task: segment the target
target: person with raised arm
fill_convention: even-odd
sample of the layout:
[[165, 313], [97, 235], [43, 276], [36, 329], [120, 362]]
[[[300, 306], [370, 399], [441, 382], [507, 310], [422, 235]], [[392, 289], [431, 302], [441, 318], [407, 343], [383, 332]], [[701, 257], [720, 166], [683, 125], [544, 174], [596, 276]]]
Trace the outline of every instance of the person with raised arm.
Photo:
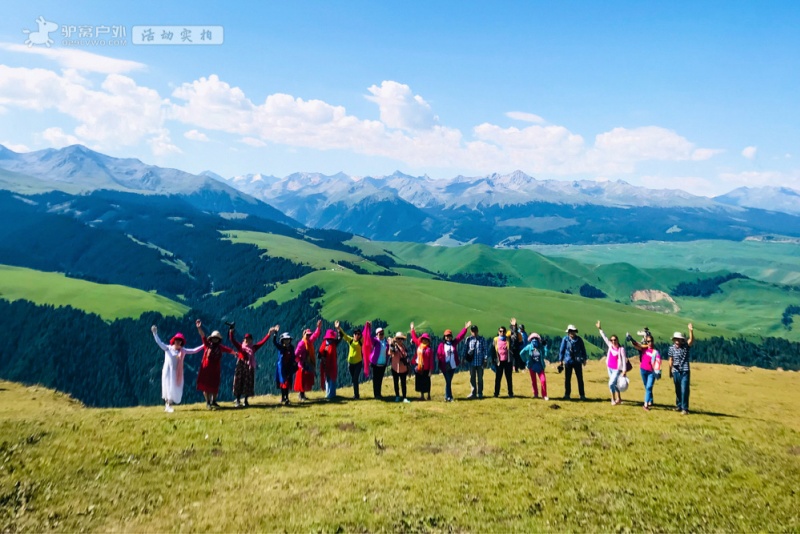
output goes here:
[[406, 337], [403, 332], [396, 332], [394, 336], [389, 339], [389, 356], [391, 363], [392, 375], [395, 394], [395, 402], [400, 402], [409, 403], [407, 396], [407, 376], [409, 368], [408, 350], [405, 345]]
[[219, 331], [213, 331], [211, 335], [207, 337], [203, 331], [201, 322], [198, 318], [196, 325], [198, 332], [203, 340], [203, 344], [205, 348], [197, 379], [197, 389], [202, 392], [206, 401], [206, 408], [210, 410], [219, 408], [217, 401], [221, 375], [221, 358], [223, 353], [235, 354], [234, 350], [222, 344], [222, 337]]
[[688, 328], [689, 336], [688, 341], [681, 332], [675, 332], [672, 339], [673, 343], [668, 352], [670, 371], [674, 381], [676, 396], [676, 404], [675, 411], [679, 411], [684, 415], [688, 415], [689, 411], [690, 375], [690, 360], [691, 358], [690, 349], [694, 341], [693, 327], [692, 323], [688, 323]]
[[320, 336], [322, 321], [318, 319], [316, 329], [312, 332], [309, 328], [304, 329], [302, 339], [299, 341], [295, 350], [295, 360], [299, 371], [295, 374], [294, 389], [298, 393], [298, 397], [301, 402], [307, 401], [306, 392], [312, 390], [315, 381], [316, 373], [316, 354], [314, 343]]
[[516, 318], [511, 318], [511, 332], [504, 326], [498, 327], [498, 336], [494, 338], [492, 345], [493, 359], [495, 363], [496, 372], [495, 381], [494, 396], [499, 398], [503, 375], [505, 375], [508, 395], [509, 398], [513, 398], [513, 379], [512, 375], [514, 363], [514, 358], [517, 353], [515, 347], [519, 346], [520, 341]]
[[361, 343], [362, 332], [357, 327], [353, 329], [353, 335], [349, 336], [340, 326], [338, 319], [335, 324], [335, 326], [348, 346], [348, 368], [353, 388], [354, 399], [360, 399], [359, 384], [363, 360], [362, 349], [362, 341]]
[[571, 378], [574, 371], [577, 381], [581, 401], [586, 399], [582, 371], [582, 367], [586, 365], [587, 355], [583, 340], [578, 334], [578, 330], [576, 326], [569, 324], [566, 330], [567, 335], [563, 337], [559, 350], [559, 372], [565, 370], [565, 391], [563, 399], [568, 400], [571, 394]]
[[626, 377], [627, 373], [627, 360], [625, 348], [619, 344], [618, 336], [612, 334], [610, 339], [607, 337], [601, 327], [601, 323], [598, 319], [596, 326], [608, 349], [606, 357], [606, 362], [609, 378], [608, 386], [611, 393], [611, 402], [612, 406], [618, 405], [622, 404], [621, 391], [618, 384], [620, 377]]
[[644, 332], [644, 344], [639, 343], [628, 334], [626, 336], [627, 339], [639, 353], [640, 359], [640, 372], [645, 389], [643, 409], [648, 412], [653, 405], [654, 401], [653, 390], [655, 381], [661, 376], [661, 356], [654, 344], [654, 338], [646, 326]]
[[[374, 336], [372, 335], [371, 324], [368, 320], [364, 327], [362, 336], [364, 340], [364, 356], [368, 361], [372, 376], [373, 390], [374, 398], [378, 399], [382, 399], [382, 383], [388, 363], [388, 342], [385, 336], [384, 329], [380, 327], [375, 330]], [[367, 364], [365, 360], [365, 374]]]
[[[277, 333], [277, 325], [270, 328], [264, 338], [257, 343], [253, 343], [253, 336], [249, 333], [245, 333], [242, 344], [236, 340], [234, 335], [235, 327], [234, 323], [230, 323], [228, 336], [231, 343], [237, 350], [237, 362], [234, 375], [233, 386], [233, 394], [235, 398], [234, 406], [237, 408], [244, 406], [249, 407], [249, 397], [254, 396], [255, 371], [257, 367], [256, 358], [256, 353], [268, 340], [273, 333]], [[243, 395], [244, 403], [240, 402]]]
[[487, 364], [489, 352], [486, 339], [479, 335], [479, 329], [475, 324], [470, 327], [471, 336], [467, 338], [466, 345], [467, 360], [469, 364], [470, 376], [471, 392], [467, 399], [483, 399], [483, 377], [485, 365]]
[[338, 343], [340, 338], [336, 330], [328, 329], [325, 334], [321, 345], [318, 351], [320, 372], [320, 383], [325, 386], [326, 400], [334, 400], [336, 397], [336, 389], [338, 374]]
[[204, 349], [203, 345], [189, 349], [185, 348], [185, 337], [179, 332], [172, 337], [169, 345], [164, 344], [158, 334], [158, 326], [152, 325], [151, 331], [157, 344], [164, 352], [165, 359], [162, 369], [162, 398], [165, 402], [165, 412], [170, 413], [174, 412], [173, 404], [181, 404], [184, 382], [184, 375], [183, 371], [185, 355], [198, 353]]
[[[289, 395], [289, 390], [292, 384], [294, 375], [297, 370], [297, 365], [295, 359], [295, 348], [292, 343], [292, 336], [287, 332], [283, 332], [278, 339], [277, 335], [273, 337], [273, 343], [277, 350], [279, 355], [276, 364], [276, 372], [275, 376], [276, 386], [281, 390], [281, 404], [286, 405], [290, 404]], [[275, 328], [279, 329], [278, 324]]]
[[521, 356], [526, 363], [531, 379], [533, 393], [535, 398], [539, 397], [537, 378], [542, 390], [542, 396], [545, 401], [549, 400], [547, 392], [547, 388], [545, 372], [547, 348], [539, 334], [534, 332], [527, 337], [528, 342], [521, 352]]
[[453, 402], [452, 387], [452, 379], [454, 374], [460, 363], [458, 352], [458, 346], [465, 336], [467, 331], [471, 324], [469, 320], [454, 340], [452, 330], [448, 329], [444, 331], [443, 337], [444, 341], [437, 346], [437, 357], [439, 368], [445, 380], [445, 402]]
[[431, 340], [428, 333], [424, 333], [418, 337], [414, 328], [413, 321], [410, 325], [410, 332], [412, 337], [412, 341], [416, 348], [415, 354], [412, 363], [415, 367], [415, 390], [421, 394], [420, 400], [426, 400], [425, 396], [427, 393], [427, 401], [431, 400], [430, 394], [431, 386], [431, 373], [433, 369], [433, 351], [431, 347]]

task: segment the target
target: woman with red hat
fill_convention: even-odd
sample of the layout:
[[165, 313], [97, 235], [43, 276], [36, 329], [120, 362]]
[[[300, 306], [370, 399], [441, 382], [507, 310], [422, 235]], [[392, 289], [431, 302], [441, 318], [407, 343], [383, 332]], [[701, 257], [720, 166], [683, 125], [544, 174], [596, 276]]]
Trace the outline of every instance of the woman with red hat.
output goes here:
[[[233, 385], [233, 394], [236, 399], [234, 405], [237, 409], [242, 406], [249, 407], [248, 397], [254, 396], [254, 383], [256, 364], [256, 353], [267, 341], [273, 333], [278, 331], [278, 325], [271, 327], [265, 337], [257, 343], [253, 343], [253, 337], [250, 333], [246, 333], [241, 344], [235, 339], [234, 334], [235, 328], [232, 322], [229, 331], [229, 339], [237, 351], [237, 363], [234, 376]], [[241, 396], [244, 396], [244, 404], [241, 403]]]
[[294, 390], [299, 393], [299, 401], [306, 401], [307, 398], [305, 393], [313, 388], [316, 374], [316, 354], [314, 343], [319, 337], [321, 332], [321, 325], [322, 321], [318, 320], [316, 328], [314, 332], [307, 328], [304, 330], [302, 339], [299, 341], [295, 350], [295, 359], [298, 367], [298, 371], [295, 376], [294, 386]]
[[219, 331], [214, 331], [207, 338], [203, 330], [201, 321], [197, 319], [196, 324], [198, 332], [203, 340], [203, 344], [205, 348], [201, 366], [198, 372], [197, 383], [197, 389], [203, 392], [206, 402], [207, 409], [213, 409], [220, 408], [217, 399], [219, 390], [221, 370], [221, 358], [223, 353], [234, 354], [234, 350], [222, 344], [222, 337]]
[[[339, 338], [335, 330], [328, 329], [325, 334], [322, 344], [318, 352], [320, 368], [320, 383], [325, 385], [326, 397], [327, 400], [333, 400], [336, 396], [336, 386], [338, 375], [338, 365], [337, 354]], [[335, 322], [337, 329], [338, 327], [338, 321]]]
[[458, 352], [457, 347], [464, 337], [468, 329], [471, 325], [471, 321], [468, 321], [465, 326], [454, 340], [452, 330], [448, 329], [444, 331], [444, 342], [440, 343], [437, 348], [437, 357], [439, 368], [445, 379], [445, 398], [446, 402], [452, 402], [453, 398], [452, 393], [452, 378], [459, 364]]
[[414, 345], [417, 347], [412, 363], [415, 367], [416, 374], [415, 383], [415, 390], [421, 394], [421, 400], [425, 400], [425, 396], [427, 393], [427, 400], [431, 400], [430, 394], [431, 386], [431, 381], [430, 376], [433, 369], [433, 351], [431, 347], [431, 340], [429, 334], [424, 333], [419, 338], [416, 334], [414, 327], [414, 323], [410, 323], [410, 331]]
[[165, 402], [165, 412], [170, 413], [174, 411], [173, 404], [180, 404], [182, 399], [183, 387], [183, 365], [185, 354], [194, 354], [203, 350], [203, 345], [190, 349], [185, 349], [185, 337], [180, 333], [176, 333], [170, 340], [170, 345], [164, 344], [158, 335], [157, 330], [157, 326], [153, 325], [151, 331], [158, 346], [164, 351], [165, 359], [162, 371], [162, 397]]

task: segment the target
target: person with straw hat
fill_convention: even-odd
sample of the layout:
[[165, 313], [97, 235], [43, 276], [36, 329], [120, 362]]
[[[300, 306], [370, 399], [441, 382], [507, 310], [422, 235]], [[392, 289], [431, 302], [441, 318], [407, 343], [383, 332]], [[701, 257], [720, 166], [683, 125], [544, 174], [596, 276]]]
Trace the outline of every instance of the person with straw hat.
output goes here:
[[205, 349], [202, 361], [201, 366], [198, 372], [197, 383], [197, 389], [202, 392], [206, 401], [206, 409], [215, 409], [220, 408], [217, 399], [219, 390], [221, 371], [221, 358], [223, 353], [235, 354], [234, 350], [222, 344], [222, 337], [219, 331], [213, 331], [211, 335], [207, 337], [203, 331], [201, 322], [198, 318], [196, 325], [198, 332], [202, 338]]
[[566, 330], [567, 335], [563, 337], [559, 352], [559, 372], [565, 369], [565, 387], [564, 400], [569, 399], [571, 394], [571, 378], [574, 371], [577, 379], [580, 400], [586, 400], [585, 396], [584, 383], [582, 373], [582, 368], [586, 363], [587, 355], [584, 343], [582, 339], [578, 334], [578, 330], [575, 325], [569, 324]]
[[162, 398], [165, 402], [165, 412], [170, 413], [174, 412], [173, 404], [181, 404], [184, 383], [183, 376], [184, 359], [186, 354], [195, 354], [203, 350], [203, 345], [189, 349], [185, 348], [185, 337], [180, 333], [176, 333], [170, 340], [170, 345], [164, 344], [158, 335], [158, 326], [152, 325], [151, 331], [157, 344], [164, 352], [165, 359], [162, 371]]
[[[409, 368], [408, 351], [405, 345], [406, 337], [403, 332], [396, 332], [392, 338], [389, 338], [389, 355], [391, 362], [392, 375], [395, 394], [395, 402], [400, 402], [409, 403], [407, 396], [407, 376]], [[402, 398], [400, 394], [402, 389]]]
[[673, 344], [669, 349], [668, 354], [670, 370], [674, 382], [676, 395], [676, 404], [675, 411], [679, 411], [684, 415], [688, 415], [689, 411], [690, 375], [690, 348], [694, 342], [693, 327], [692, 323], [688, 323], [688, 328], [689, 336], [687, 341], [682, 332], [676, 331], [672, 338]]

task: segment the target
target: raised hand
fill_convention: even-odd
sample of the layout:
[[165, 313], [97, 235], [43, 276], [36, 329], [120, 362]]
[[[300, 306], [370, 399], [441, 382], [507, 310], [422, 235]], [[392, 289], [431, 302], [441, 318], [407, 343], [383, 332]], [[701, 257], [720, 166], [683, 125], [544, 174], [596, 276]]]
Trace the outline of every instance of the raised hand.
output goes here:
[[157, 326], [155, 325], [154, 324], [151, 328], [151, 332], [154, 334], [156, 334], [158, 330]]
[[414, 330], [414, 322], [411, 322], [410, 325], [410, 330]]
[[693, 331], [693, 324], [691, 323], [688, 324], [688, 329], [689, 331]]
[[517, 322], [516, 318], [514, 318], [512, 317], [510, 321], [511, 327], [516, 326]]
[[272, 331], [276, 333], [279, 331], [279, 325], [273, 325], [275, 326], [271, 327], [270, 331]]
[[471, 321], [467, 321], [465, 325], [465, 328], [469, 328], [471, 325], [472, 324]]
[[598, 320], [596, 323], [596, 327], [599, 329], [601, 329], [601, 322]]
[[202, 327], [202, 323], [201, 320], [197, 319], [196, 322], [196, 326], [197, 328], [201, 328]]
[[340, 321], [339, 320], [335, 320], [334, 325], [336, 329], [339, 329], [340, 325]]

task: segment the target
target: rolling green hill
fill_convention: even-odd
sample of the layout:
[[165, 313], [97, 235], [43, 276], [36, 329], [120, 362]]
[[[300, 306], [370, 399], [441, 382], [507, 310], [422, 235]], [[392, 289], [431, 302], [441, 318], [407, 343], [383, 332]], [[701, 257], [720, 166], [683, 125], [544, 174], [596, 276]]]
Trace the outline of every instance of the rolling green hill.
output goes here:
[[38, 271], [25, 268], [0, 265], [0, 298], [11, 301], [23, 299], [39, 304], [50, 304], [58, 307], [68, 305], [100, 316], [105, 320], [112, 320], [122, 318], [135, 318], [148, 311], [157, 311], [167, 316], [181, 317], [188, 311], [188, 307], [159, 295], [119, 285], [101, 284], [66, 277], [62, 274]]
[[[280, 303], [291, 299], [307, 288], [317, 286], [326, 291], [322, 299], [322, 315], [329, 320], [347, 320], [353, 323], [362, 323], [367, 320], [380, 318], [388, 322], [390, 330], [407, 330], [410, 322], [414, 320], [418, 328], [440, 332], [447, 328], [459, 328], [468, 320], [481, 326], [486, 335], [491, 335], [499, 325], [508, 323], [510, 317], [515, 316], [526, 325], [529, 332], [537, 331], [549, 335], [562, 335], [566, 326], [572, 323], [584, 332], [595, 332], [594, 323], [599, 319], [603, 321], [605, 330], [623, 335], [627, 331], [635, 331], [646, 325], [661, 339], [668, 338], [676, 330], [685, 331], [689, 319], [640, 310], [634, 307], [597, 299], [588, 299], [556, 292], [529, 288], [501, 288], [480, 286], [417, 278], [357, 275], [341, 271], [317, 271], [284, 284], [254, 304], [274, 300]], [[699, 324], [699, 319], [696, 323], [696, 332], [703, 337], [714, 335], [736, 336], [731, 330]]]
[[626, 244], [562, 246], [537, 246], [532, 248], [546, 255], [572, 259], [590, 264], [616, 263], [622, 260], [644, 268], [662, 268], [695, 269], [705, 272], [725, 270], [741, 273], [759, 280], [779, 284], [800, 285], [800, 247], [795, 243], [783, 243], [756, 241], [701, 240], [689, 242], [654, 242]]
[[[434, 402], [391, 403], [374, 401], [365, 387], [365, 400], [322, 403], [320, 392], [310, 392], [311, 403], [279, 407], [275, 396], [253, 398], [251, 409], [207, 411], [200, 405], [181, 405], [170, 415], [159, 406], [122, 409], [88, 409], [62, 395], [43, 388], [0, 382], [0, 532], [212, 532], [747, 532], [793, 532], [798, 529], [797, 482], [800, 478], [800, 394], [795, 373], [703, 364], [692, 366], [692, 414], [685, 417], [668, 410], [674, 397], [668, 380], [655, 384], [655, 408], [649, 413], [641, 409], [642, 384], [634, 379], [623, 406], [609, 406], [602, 362], [590, 362], [586, 369], [588, 402], [533, 401], [527, 374], [514, 374], [516, 397], [467, 401], [468, 375], [459, 372], [454, 379], [455, 403], [442, 402], [442, 377], [433, 376]], [[563, 394], [563, 380], [549, 368], [548, 385], [551, 400]]]

